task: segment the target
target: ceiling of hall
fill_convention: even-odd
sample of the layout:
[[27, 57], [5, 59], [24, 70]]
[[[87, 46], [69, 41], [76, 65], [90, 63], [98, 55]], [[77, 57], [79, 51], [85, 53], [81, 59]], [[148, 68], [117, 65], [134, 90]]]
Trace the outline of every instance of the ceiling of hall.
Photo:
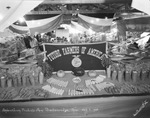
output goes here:
[[108, 13], [125, 12], [123, 11], [130, 12], [134, 12], [138, 11], [130, 7], [131, 5], [132, 0], [47, 0], [41, 4], [34, 9], [28, 14], [61, 14], [59, 13], [68, 14], [78, 13], [87, 14], [104, 13]]
[[[116, 18], [120, 17], [120, 14], [127, 13], [139, 13], [139, 11], [131, 7], [132, 0], [46, 0], [41, 4], [39, 5], [26, 15], [26, 19], [31, 20], [42, 18], [45, 18], [53, 16], [57, 14], [64, 14], [63, 22], [68, 24], [72, 21], [70, 20], [78, 20], [78, 16], [77, 16], [79, 13], [85, 15], [93, 17], [102, 18], [112, 18], [116, 19]], [[128, 15], [129, 17], [133, 17], [133, 14], [130, 14], [130, 16]]]

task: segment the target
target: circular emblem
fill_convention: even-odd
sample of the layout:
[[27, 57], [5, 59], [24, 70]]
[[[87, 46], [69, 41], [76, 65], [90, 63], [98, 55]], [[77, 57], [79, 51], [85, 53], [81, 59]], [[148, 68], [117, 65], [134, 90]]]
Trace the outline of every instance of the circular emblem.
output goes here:
[[72, 61], [73, 62], [71, 62], [74, 67], [80, 67], [82, 63], [81, 59], [77, 56], [75, 56]]

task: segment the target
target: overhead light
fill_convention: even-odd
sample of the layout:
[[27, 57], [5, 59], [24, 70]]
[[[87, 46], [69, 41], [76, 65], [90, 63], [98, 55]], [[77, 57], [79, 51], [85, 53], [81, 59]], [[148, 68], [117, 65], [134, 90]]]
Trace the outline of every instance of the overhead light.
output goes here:
[[20, 19], [19, 17], [19, 22], [23, 23], [25, 20], [22, 16]]
[[3, 18], [3, 15], [1, 13], [0, 15], [0, 20], [4, 19]]

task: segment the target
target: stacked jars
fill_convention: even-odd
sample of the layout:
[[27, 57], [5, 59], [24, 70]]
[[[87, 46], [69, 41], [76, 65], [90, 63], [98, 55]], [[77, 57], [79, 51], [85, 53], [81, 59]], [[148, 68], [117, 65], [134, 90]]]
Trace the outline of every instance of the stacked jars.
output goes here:
[[126, 70], [124, 71], [118, 70], [120, 71], [114, 70], [112, 71], [111, 72], [111, 80], [121, 82], [119, 83], [124, 82], [134, 82], [134, 83], [143, 81], [147, 81], [148, 79], [149, 77], [150, 79], [150, 72], [144, 71], [146, 70], [140, 71], [135, 71], [137, 70], [130, 71]]

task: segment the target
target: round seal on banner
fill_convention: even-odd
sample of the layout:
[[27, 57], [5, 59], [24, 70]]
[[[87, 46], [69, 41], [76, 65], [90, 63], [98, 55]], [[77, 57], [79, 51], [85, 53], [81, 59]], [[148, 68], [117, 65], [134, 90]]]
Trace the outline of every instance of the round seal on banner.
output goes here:
[[82, 65], [82, 61], [79, 57], [79, 55], [74, 55], [74, 58], [72, 60], [72, 62], [71, 62], [74, 67], [80, 67]]

